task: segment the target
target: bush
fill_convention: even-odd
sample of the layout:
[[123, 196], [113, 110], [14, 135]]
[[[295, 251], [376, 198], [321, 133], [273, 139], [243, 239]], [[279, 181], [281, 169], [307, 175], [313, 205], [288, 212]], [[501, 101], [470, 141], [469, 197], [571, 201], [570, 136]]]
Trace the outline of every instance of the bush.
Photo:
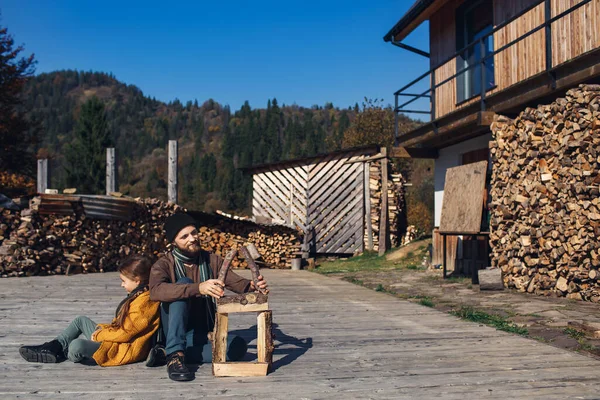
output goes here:
[[409, 200], [407, 206], [407, 217], [409, 225], [414, 225], [417, 230], [417, 236], [431, 232], [433, 228], [433, 218], [432, 211], [423, 203]]

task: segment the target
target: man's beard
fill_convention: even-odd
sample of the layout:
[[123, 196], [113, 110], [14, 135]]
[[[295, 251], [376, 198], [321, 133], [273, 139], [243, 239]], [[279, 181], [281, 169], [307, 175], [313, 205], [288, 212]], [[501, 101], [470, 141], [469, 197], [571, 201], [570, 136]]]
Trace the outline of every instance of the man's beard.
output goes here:
[[195, 246], [196, 250], [192, 250], [187, 247], [183, 248], [175, 244], [175, 247], [185, 255], [190, 257], [194, 257], [199, 255], [201, 250], [200, 244], [198, 243], [197, 242]]

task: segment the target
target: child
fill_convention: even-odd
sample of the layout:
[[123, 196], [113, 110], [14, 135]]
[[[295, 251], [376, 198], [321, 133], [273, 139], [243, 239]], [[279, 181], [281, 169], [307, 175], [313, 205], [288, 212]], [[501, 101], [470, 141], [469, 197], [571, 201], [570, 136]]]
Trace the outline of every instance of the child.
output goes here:
[[[148, 285], [150, 271], [152, 264], [148, 258], [134, 254], [123, 261], [118, 269], [121, 281], [121, 285], [128, 293], [127, 297], [117, 306], [116, 315], [111, 324], [97, 324], [86, 316], [80, 316], [74, 319], [71, 323], [58, 337], [51, 341], [38, 346], [22, 346], [19, 351], [22, 357], [29, 362], [54, 363], [62, 361], [66, 358], [74, 362], [80, 362], [84, 360], [92, 360], [101, 366], [117, 366], [144, 360], [148, 355], [152, 342], [152, 338], [159, 326], [159, 302], [151, 301], [149, 296]], [[81, 334], [85, 338], [78, 338]]]

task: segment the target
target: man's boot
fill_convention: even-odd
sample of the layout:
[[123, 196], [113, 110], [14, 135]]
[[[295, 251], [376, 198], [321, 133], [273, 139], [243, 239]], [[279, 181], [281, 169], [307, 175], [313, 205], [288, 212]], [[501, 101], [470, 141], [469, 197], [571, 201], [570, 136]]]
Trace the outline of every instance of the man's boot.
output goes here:
[[178, 381], [189, 381], [194, 379], [194, 374], [186, 367], [183, 352], [176, 352], [167, 356], [167, 367], [168, 375], [171, 380]]
[[166, 365], [167, 358], [164, 346], [158, 345], [153, 346], [150, 351], [146, 360], [146, 367], [157, 367]]
[[35, 346], [22, 346], [19, 350], [21, 356], [28, 362], [51, 363], [56, 363], [65, 360], [64, 350], [61, 344], [56, 339], [41, 345]]

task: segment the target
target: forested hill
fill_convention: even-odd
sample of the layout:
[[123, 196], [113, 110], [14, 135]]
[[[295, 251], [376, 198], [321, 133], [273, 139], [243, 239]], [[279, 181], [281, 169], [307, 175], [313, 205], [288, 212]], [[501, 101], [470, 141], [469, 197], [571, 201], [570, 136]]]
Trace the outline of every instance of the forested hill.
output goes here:
[[61, 71], [35, 76], [26, 87], [26, 108], [30, 110], [30, 119], [37, 122], [42, 151], [47, 151], [54, 157], [52, 187], [66, 187], [65, 175], [59, 166], [64, 164], [65, 145], [72, 141], [80, 105], [95, 95], [105, 104], [111, 139], [117, 150], [119, 161], [119, 185], [122, 192], [135, 196], [166, 196], [166, 151], [168, 139], [178, 139], [180, 144], [181, 203], [191, 208], [245, 210], [251, 182], [236, 168], [308, 155], [340, 148], [342, 135], [354, 114], [354, 110], [339, 110], [328, 104], [323, 107], [306, 108], [279, 105], [276, 99], [269, 100], [264, 109], [253, 109], [247, 102], [236, 112], [210, 99], [200, 104], [196, 100], [183, 104], [177, 100], [167, 104], [145, 96], [137, 87], [121, 83], [112, 76], [104, 73]]
[[237, 168], [263, 163], [316, 154], [341, 148], [343, 135], [358, 111], [358, 106], [341, 110], [330, 104], [308, 108], [280, 105], [275, 98], [267, 101], [266, 108], [253, 108], [247, 103], [235, 111], [212, 100], [201, 103], [190, 101], [184, 104], [177, 100], [167, 104], [145, 96], [137, 87], [119, 82], [114, 76], [102, 73], [71, 71], [61, 71], [38, 75], [30, 80], [25, 92], [25, 106], [40, 138], [40, 153], [48, 153], [52, 160], [52, 187], [61, 189], [68, 186], [64, 172], [66, 145], [72, 142], [81, 105], [95, 95], [104, 103], [111, 142], [116, 147], [119, 166], [119, 191], [134, 196], [157, 196], [166, 199], [167, 159], [167, 140], [178, 139], [180, 148], [180, 202], [188, 208], [210, 211], [218, 208], [235, 211], [248, 211], [252, 181]]

